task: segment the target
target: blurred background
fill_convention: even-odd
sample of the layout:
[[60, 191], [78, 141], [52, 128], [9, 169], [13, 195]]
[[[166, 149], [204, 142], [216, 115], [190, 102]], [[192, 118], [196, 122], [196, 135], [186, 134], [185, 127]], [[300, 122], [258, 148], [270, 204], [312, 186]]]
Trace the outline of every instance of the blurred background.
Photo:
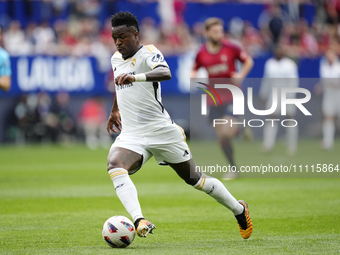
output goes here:
[[[273, 54], [273, 46], [280, 42], [286, 55], [296, 61], [300, 78], [314, 78], [315, 82], [306, 82], [299, 85], [312, 91], [311, 107], [314, 114], [302, 128], [301, 136], [320, 138], [322, 118], [320, 94], [315, 88], [319, 74], [320, 63], [326, 51], [331, 49], [340, 55], [339, 38], [340, 0], [236, 0], [232, 1], [214, 0], [168, 0], [164, 1], [140, 0], [122, 1], [116, 0], [0, 0], [0, 24], [2, 28], [1, 46], [10, 54], [12, 74], [12, 85], [9, 92], [0, 91], [0, 143], [24, 144], [29, 143], [63, 143], [67, 144], [85, 141], [89, 148], [108, 147], [112, 141], [106, 133], [106, 122], [112, 103], [114, 88], [110, 59], [116, 50], [111, 35], [110, 15], [120, 11], [131, 11], [140, 22], [140, 39], [142, 44], [153, 44], [164, 54], [172, 72], [172, 79], [162, 83], [163, 103], [174, 120], [189, 131], [190, 103], [190, 74], [196, 52], [205, 40], [203, 22], [210, 17], [218, 17], [224, 20], [226, 39], [240, 46], [254, 58], [255, 64], [248, 77], [253, 78], [263, 77], [265, 63]], [[259, 130], [254, 137], [260, 139], [262, 134]], [[255, 86], [254, 91], [258, 92], [259, 88]], [[211, 137], [212, 131], [206, 133]]]

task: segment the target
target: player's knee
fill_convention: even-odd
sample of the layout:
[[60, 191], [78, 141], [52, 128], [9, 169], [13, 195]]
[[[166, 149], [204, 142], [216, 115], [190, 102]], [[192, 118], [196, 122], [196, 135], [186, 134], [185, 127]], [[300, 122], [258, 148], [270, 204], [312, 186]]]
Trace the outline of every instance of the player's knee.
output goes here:
[[230, 139], [236, 136], [238, 131], [237, 127], [232, 127], [234, 128], [229, 128], [224, 130], [220, 130], [217, 135], [220, 140], [229, 139]]
[[115, 157], [111, 157], [109, 156], [107, 160], [107, 171], [109, 171], [115, 168], [124, 168], [123, 164], [122, 164], [121, 160], [120, 160]]
[[227, 132], [221, 136], [221, 138], [222, 140], [227, 139], [232, 139], [236, 134], [236, 132]]
[[326, 115], [324, 118], [325, 121], [334, 121], [334, 116]]
[[195, 186], [198, 182], [200, 178], [190, 178], [186, 180], [183, 180], [188, 184], [192, 186]]

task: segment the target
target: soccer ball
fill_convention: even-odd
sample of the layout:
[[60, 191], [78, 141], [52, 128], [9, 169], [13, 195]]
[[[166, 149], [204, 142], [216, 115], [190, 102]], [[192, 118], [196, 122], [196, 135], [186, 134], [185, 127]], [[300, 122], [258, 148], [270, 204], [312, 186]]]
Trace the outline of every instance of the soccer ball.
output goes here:
[[114, 216], [110, 218], [104, 223], [102, 231], [102, 235], [107, 244], [113, 248], [124, 248], [130, 245], [134, 239], [135, 237], [135, 230], [134, 225], [127, 217], [121, 216]]

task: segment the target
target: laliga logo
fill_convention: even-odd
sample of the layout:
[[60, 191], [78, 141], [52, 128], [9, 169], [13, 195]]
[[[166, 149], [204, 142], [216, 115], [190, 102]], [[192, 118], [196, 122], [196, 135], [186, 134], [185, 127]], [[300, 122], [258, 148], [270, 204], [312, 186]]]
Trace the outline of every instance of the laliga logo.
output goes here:
[[[311, 93], [307, 89], [294, 87], [294, 88], [285, 87], [281, 89], [281, 115], [286, 115], [286, 109], [288, 104], [292, 104], [299, 108], [304, 115], [313, 115], [302, 105], [311, 99]], [[233, 101], [233, 115], [244, 115], [244, 104], [245, 98], [243, 93], [241, 89], [235, 85], [225, 84], [215, 84], [214, 87], [204, 83], [198, 81], [198, 83], [210, 88], [212, 92], [216, 95], [219, 101], [220, 105], [222, 105], [222, 101], [215, 88], [220, 89], [228, 89], [232, 93]], [[278, 88], [274, 87], [272, 89], [272, 105], [270, 109], [264, 110], [259, 110], [254, 108], [253, 103], [253, 89], [249, 86], [247, 90], [248, 92], [247, 100], [248, 110], [255, 115], [262, 116], [269, 115], [275, 112], [277, 108], [278, 104]], [[207, 115], [207, 94], [212, 98], [217, 107], [217, 103], [211, 92], [206, 89], [196, 87], [208, 93], [206, 94], [201, 95], [201, 115]], [[264, 125], [262, 120], [258, 119], [254, 119], [248, 121], [248, 125], [252, 127], [260, 127]], [[305, 94], [305, 98], [296, 98], [292, 99], [287, 97], [287, 93], [301, 93]], [[229, 121], [221, 119], [214, 119], [214, 128], [216, 124], [225, 124]], [[258, 126], [253, 126], [249, 124], [249, 123], [254, 121], [258, 121], [262, 123], [262, 125]], [[292, 126], [285, 126], [283, 123], [286, 121], [294, 121], [297, 126], [297, 121], [292, 119], [288, 119], [282, 121], [282, 125], [286, 127], [294, 127]], [[272, 121], [272, 123], [275, 121], [280, 121], [277, 119], [266, 119], [266, 121]], [[245, 127], [245, 119], [243, 123]], [[234, 122], [234, 124], [242, 124], [238, 123]], [[233, 124], [231, 121], [231, 125]]]

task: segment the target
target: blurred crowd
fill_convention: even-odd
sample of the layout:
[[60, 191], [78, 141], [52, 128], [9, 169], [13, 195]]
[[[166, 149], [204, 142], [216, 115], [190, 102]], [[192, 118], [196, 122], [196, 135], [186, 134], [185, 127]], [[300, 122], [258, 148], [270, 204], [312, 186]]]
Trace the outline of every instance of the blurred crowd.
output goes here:
[[[44, 0], [41, 6], [41, 23], [29, 22], [24, 26], [18, 21], [13, 19], [9, 16], [0, 20], [5, 24], [5, 31], [3, 37], [3, 46], [13, 56], [21, 55], [40, 54], [61, 56], [65, 55], [80, 56], [93, 56], [97, 58], [103, 71], [109, 69], [108, 60], [116, 49], [111, 38], [111, 29], [110, 18], [103, 19], [99, 16], [101, 8], [105, 7], [107, 12], [112, 14], [117, 11], [115, 1], [81, 0]], [[229, 2], [259, 3], [265, 4], [265, 9], [261, 14], [257, 24], [235, 17], [225, 27], [227, 32], [225, 38], [241, 46], [251, 55], [256, 57], [269, 52], [275, 44], [280, 43], [287, 49], [291, 58], [308, 57], [314, 57], [324, 53], [329, 46], [333, 47], [337, 53], [340, 53], [339, 40], [340, 0], [306, 1], [288, 1], [245, 0]], [[141, 44], [153, 44], [166, 55], [183, 53], [195, 49], [205, 41], [203, 22], [197, 22], [191, 28], [187, 25], [183, 16], [189, 1], [180, 0], [158, 1], [158, 10], [161, 21], [158, 25], [153, 18], [147, 17], [140, 21]], [[316, 4], [317, 16], [314, 22], [310, 24], [300, 16], [301, 4]], [[194, 2], [212, 3], [230, 1], [203, 0]], [[67, 8], [69, 14], [66, 19], [58, 18]], [[136, 0], [134, 2], [144, 2]]]
[[19, 144], [42, 142], [47, 142], [69, 144], [79, 140], [85, 140], [87, 146], [92, 149], [100, 147], [108, 148], [111, 144], [111, 140], [106, 131], [106, 124], [107, 116], [105, 103], [102, 97], [96, 97], [85, 100], [77, 113], [71, 109], [70, 98], [69, 94], [63, 90], [53, 96], [45, 92], [25, 94], [21, 95], [14, 104], [6, 119], [6, 125], [7, 141]]

